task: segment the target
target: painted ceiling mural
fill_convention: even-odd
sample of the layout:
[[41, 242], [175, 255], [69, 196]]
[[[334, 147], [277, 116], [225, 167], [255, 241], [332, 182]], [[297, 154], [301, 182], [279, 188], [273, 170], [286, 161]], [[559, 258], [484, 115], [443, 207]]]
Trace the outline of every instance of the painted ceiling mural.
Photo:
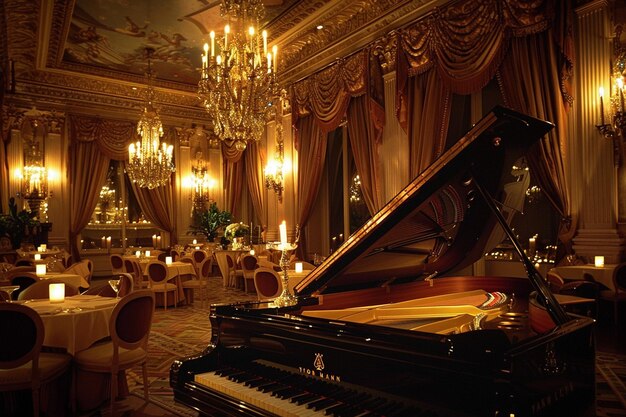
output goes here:
[[[70, 28], [64, 48], [63, 61], [72, 63], [143, 75], [147, 66], [146, 49], [151, 48], [151, 65], [157, 78], [187, 84], [197, 84], [199, 77], [200, 58], [203, 44], [208, 41], [208, 31], [213, 30], [220, 33], [226, 22], [220, 15], [220, 1], [192, 0], [168, 0], [164, 1], [148, 0], [77, 0], [74, 7]], [[266, 9], [265, 22], [278, 14], [294, 1], [271, 0], [265, 1]]]

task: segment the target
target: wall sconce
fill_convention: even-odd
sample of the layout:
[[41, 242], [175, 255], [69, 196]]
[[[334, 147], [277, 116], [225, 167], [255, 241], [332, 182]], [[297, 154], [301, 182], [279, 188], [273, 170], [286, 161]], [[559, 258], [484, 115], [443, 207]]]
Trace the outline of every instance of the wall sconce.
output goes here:
[[201, 153], [198, 153], [196, 165], [192, 166], [192, 173], [191, 177], [193, 209], [196, 210], [203, 210], [211, 200], [211, 189], [215, 187], [216, 182], [209, 174], [209, 168], [204, 160], [201, 159]]
[[600, 115], [601, 123], [595, 126], [604, 137], [613, 141], [614, 151], [614, 164], [617, 166], [621, 165], [622, 159], [622, 139], [626, 125], [626, 118], [624, 98], [625, 88], [624, 76], [626, 75], [626, 49], [621, 45], [620, 40], [622, 29], [618, 26], [614, 40], [615, 49], [614, 53], [616, 60], [612, 68], [611, 81], [611, 94], [609, 100], [609, 116], [608, 123], [606, 123], [604, 109], [604, 87], [599, 87], [600, 105]]
[[283, 152], [283, 145], [280, 141], [276, 146], [276, 151], [272, 160], [270, 160], [264, 169], [265, 187], [269, 190], [273, 190], [277, 195], [279, 201], [282, 201], [282, 193], [284, 189], [283, 182], [284, 159]]

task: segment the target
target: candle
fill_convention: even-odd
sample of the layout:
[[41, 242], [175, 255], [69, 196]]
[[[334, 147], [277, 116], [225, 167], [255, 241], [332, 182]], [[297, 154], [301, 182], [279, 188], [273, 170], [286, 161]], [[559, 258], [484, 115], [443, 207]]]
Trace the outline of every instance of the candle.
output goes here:
[[148, 257], [150, 257], [151, 252], [148, 250], [145, 251], [145, 256]]
[[37, 253], [38, 254], [34, 254], [34, 260], [39, 261], [37, 260], [41, 260], [41, 254]]
[[618, 91], [619, 89], [620, 101], [620, 111], [623, 112], [624, 112], [624, 97], [623, 93], [624, 85], [623, 79], [620, 77], [616, 80]]
[[138, 259], [141, 255], [141, 252], [140, 251], [136, 251], [135, 254], [135, 255]]
[[43, 264], [37, 264], [35, 265], [36, 269], [35, 272], [37, 276], [42, 277], [46, 275], [47, 268], [45, 263], [41, 263]]
[[157, 237], [155, 233], [153, 236], [152, 234], [152, 245], [155, 249], [156, 248], [157, 242]]
[[41, 244], [40, 247], [41, 247], [41, 251], [44, 252], [47, 250], [47, 245], [45, 244]]
[[601, 123], [601, 125], [604, 125], [604, 107], [603, 102], [604, 88], [602, 87], [599, 88], [600, 104]]
[[64, 301], [65, 295], [65, 284], [63, 283], [53, 283], [49, 285], [49, 298], [50, 302], [56, 303], [60, 303]]
[[536, 246], [536, 240], [534, 237], [530, 237], [532, 238], [529, 238], [529, 255], [532, 256], [535, 254]]
[[103, 236], [101, 238], [101, 248], [103, 248], [103, 250], [106, 246], [106, 238], [107, 237]]
[[303, 270], [303, 266], [302, 262], [296, 262], [295, 265], [295, 272], [297, 273], [301, 273]]
[[249, 253], [250, 253], [250, 255], [254, 256], [255, 254], [255, 250], [253, 249], [251, 249]]
[[594, 260], [595, 266], [600, 268], [604, 267], [604, 256], [595, 256]]
[[215, 39], [215, 32], [213, 31], [210, 32], [211, 46], [210, 50], [211, 52], [211, 57], [214, 57], [214, 53], [215, 49], [214, 45]]
[[193, 239], [192, 242], [193, 245], [196, 245], [197, 244], [197, 240], [195, 239]]
[[267, 54], [267, 31], [263, 30], [262, 32], [263, 44], [263, 53], [264, 55]]
[[273, 67], [274, 72], [277, 72], [277, 45], [275, 45], [272, 47], [273, 57]]
[[166, 256], [165, 261], [166, 264], [168, 265], [172, 264], [172, 256]]
[[283, 220], [281, 224], [279, 225], [280, 239], [281, 245], [283, 245], [283, 246], [287, 244], [287, 236], [286, 221]]
[[156, 240], [156, 244], [157, 244], [156, 248], [161, 248], [161, 236], [159, 236], [161, 235], [157, 236]]
[[230, 26], [228, 25], [226, 25], [224, 29], [224, 47], [225, 51], [227, 48], [227, 42], [228, 35], [230, 32]]

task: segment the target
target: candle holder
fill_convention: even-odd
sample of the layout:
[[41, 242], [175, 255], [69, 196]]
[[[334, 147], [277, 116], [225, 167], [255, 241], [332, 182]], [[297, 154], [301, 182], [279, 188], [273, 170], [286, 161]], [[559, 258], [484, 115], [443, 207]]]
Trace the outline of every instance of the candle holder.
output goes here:
[[289, 279], [288, 275], [289, 261], [289, 253], [297, 248], [297, 244], [284, 243], [286, 244], [278, 243], [267, 243], [267, 249], [281, 250], [281, 256], [279, 264], [282, 270], [282, 293], [272, 302], [277, 306], [281, 307], [292, 306], [297, 303], [297, 297], [290, 292], [289, 287]]

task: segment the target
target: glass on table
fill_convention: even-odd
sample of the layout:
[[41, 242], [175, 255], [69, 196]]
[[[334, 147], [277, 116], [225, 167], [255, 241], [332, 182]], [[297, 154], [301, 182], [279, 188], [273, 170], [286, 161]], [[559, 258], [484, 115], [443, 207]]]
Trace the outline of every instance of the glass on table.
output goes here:
[[120, 279], [110, 279], [108, 282], [111, 287], [115, 292], [116, 294], [116, 298], [119, 298], [119, 293]]
[[12, 302], [12, 293], [19, 289], [21, 287], [18, 285], [11, 285], [9, 286], [0, 286], [0, 291], [4, 292], [8, 294], [8, 298], [7, 302], [11, 303]]

